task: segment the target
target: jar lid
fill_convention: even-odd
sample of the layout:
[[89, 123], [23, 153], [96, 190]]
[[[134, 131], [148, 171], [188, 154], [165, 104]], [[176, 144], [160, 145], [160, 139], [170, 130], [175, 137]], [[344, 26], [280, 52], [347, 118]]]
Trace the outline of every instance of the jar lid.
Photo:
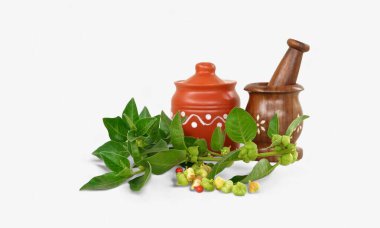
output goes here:
[[225, 85], [236, 84], [236, 81], [224, 80], [220, 79], [215, 73], [216, 68], [214, 64], [209, 62], [203, 62], [196, 64], [195, 69], [196, 70], [195, 74], [186, 80], [177, 81], [176, 83], [177, 85], [188, 86], [216, 86]]

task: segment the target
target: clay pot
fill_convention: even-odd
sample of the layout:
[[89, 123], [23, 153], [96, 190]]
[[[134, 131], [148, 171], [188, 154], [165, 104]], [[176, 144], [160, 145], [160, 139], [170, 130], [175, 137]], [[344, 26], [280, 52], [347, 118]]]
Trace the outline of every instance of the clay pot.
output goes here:
[[[214, 130], [218, 126], [224, 129], [225, 125], [225, 121], [232, 108], [240, 106], [240, 99], [235, 90], [236, 81], [224, 80], [220, 79], [215, 73], [215, 64], [204, 62], [196, 65], [196, 73], [188, 79], [175, 82], [176, 87], [176, 91], [172, 98], [172, 114], [179, 112], [183, 118], [184, 116], [183, 128], [186, 136], [190, 136], [198, 138], [205, 138], [210, 146], [211, 137]], [[231, 146], [231, 149], [236, 149], [239, 145], [230, 141], [227, 137], [225, 146]]]

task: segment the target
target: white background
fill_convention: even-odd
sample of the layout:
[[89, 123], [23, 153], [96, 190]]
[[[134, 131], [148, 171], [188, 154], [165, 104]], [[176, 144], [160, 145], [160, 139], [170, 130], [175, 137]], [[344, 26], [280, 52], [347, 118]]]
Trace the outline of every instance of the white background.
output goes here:
[[[36, 1], [0, 0], [0, 227], [126, 227], [130, 226], [233, 227], [328, 227], [332, 226], [379, 227], [379, 132], [379, 97], [380, 7], [378, 1], [204, 1], [193, 0], [117, 1], [74, 0], [68, 1]], [[249, 82], [268, 81], [287, 48], [286, 41], [289, 37], [310, 44], [311, 49], [304, 57], [298, 81], [306, 90], [299, 95], [305, 113], [310, 115], [298, 144], [304, 148], [305, 155], [303, 160], [289, 167], [279, 167], [272, 175], [261, 181], [261, 193], [248, 195], [241, 198], [216, 192], [199, 194], [174, 186], [173, 173], [152, 177], [148, 185], [139, 193], [132, 193], [127, 184], [113, 190], [98, 192], [80, 192], [79, 188], [92, 177], [104, 172], [90, 153], [107, 140], [108, 135], [100, 119], [119, 115], [130, 98], [135, 97], [141, 109], [144, 104], [155, 114], [162, 110], [169, 111], [174, 81], [192, 76], [196, 62], [210, 61], [216, 64], [220, 78], [238, 80], [237, 90], [245, 107], [249, 95], [243, 89]], [[252, 165], [241, 164], [221, 175], [225, 177], [248, 171]]]

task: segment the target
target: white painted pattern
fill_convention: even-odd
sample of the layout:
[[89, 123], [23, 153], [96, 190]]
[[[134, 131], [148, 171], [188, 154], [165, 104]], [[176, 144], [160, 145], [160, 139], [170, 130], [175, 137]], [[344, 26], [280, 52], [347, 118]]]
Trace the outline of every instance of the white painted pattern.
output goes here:
[[260, 120], [260, 116], [258, 113], [256, 117], [257, 129], [257, 133], [260, 134], [262, 133], [260, 132], [265, 132], [265, 127], [262, 125], [264, 125], [266, 121], [264, 120]]
[[[210, 121], [206, 123], [200, 116], [195, 114], [191, 114], [185, 121], [183, 124], [184, 125], [185, 125], [191, 121], [191, 119], [192, 119], [196, 118], [199, 122], [201, 124], [204, 126], [208, 126], [213, 124], [216, 121], [220, 121], [216, 125], [222, 127], [225, 122], [225, 120], [224, 118], [220, 116], [216, 116], [215, 118], [211, 120], [211, 114], [210, 117]], [[191, 123], [194, 128], [193, 123], [197, 123], [193, 121]], [[226, 115], [228, 114], [223, 114]], [[206, 118], [207, 120], [207, 117]]]

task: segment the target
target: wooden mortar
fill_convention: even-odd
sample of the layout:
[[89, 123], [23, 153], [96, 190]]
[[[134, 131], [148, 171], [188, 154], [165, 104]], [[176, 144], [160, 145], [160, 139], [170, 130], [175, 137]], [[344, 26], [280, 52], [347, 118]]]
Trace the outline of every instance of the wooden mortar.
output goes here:
[[[258, 126], [257, 135], [254, 141], [257, 145], [259, 149], [259, 152], [266, 152], [266, 148], [271, 144], [271, 140], [267, 135], [268, 124], [276, 112], [279, 119], [280, 128], [279, 129], [280, 134], [285, 134], [287, 128], [294, 119], [303, 114], [301, 106], [298, 97], [299, 94], [304, 88], [300, 85], [296, 83], [302, 59], [303, 53], [309, 51], [309, 45], [303, 43], [289, 38], [287, 42], [289, 48], [279, 64], [269, 83], [260, 82], [248, 84], [244, 89], [249, 92], [249, 100], [246, 109], [253, 117], [256, 121]], [[303, 125], [301, 124], [294, 132], [292, 136], [291, 142], [295, 144], [301, 133]], [[303, 153], [303, 149], [297, 146], [298, 159], [302, 159]], [[269, 157], [268, 160], [273, 162], [277, 160], [275, 157]]]

